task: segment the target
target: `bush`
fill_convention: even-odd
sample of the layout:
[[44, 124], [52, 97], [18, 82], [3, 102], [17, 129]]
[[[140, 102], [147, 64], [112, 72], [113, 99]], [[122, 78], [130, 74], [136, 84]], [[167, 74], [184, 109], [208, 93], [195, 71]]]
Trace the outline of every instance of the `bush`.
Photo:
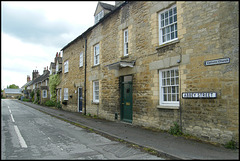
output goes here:
[[60, 102], [59, 100], [56, 104], [56, 106], [59, 110], [60, 108], [61, 110], [62, 106]]
[[44, 104], [45, 106], [54, 107], [55, 106], [55, 102], [51, 100], [47, 100]]
[[174, 126], [171, 126], [170, 129], [169, 133], [173, 135], [179, 136], [183, 134], [181, 130], [179, 125], [175, 122], [174, 121]]
[[225, 148], [230, 149], [236, 149], [237, 145], [236, 147], [236, 142], [232, 140], [230, 141], [224, 145]]

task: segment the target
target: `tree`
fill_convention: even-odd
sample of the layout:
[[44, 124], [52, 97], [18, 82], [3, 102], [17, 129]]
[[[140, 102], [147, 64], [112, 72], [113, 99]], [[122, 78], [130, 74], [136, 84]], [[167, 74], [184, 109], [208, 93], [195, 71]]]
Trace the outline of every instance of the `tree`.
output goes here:
[[19, 86], [18, 86], [14, 84], [7, 86], [8, 89], [19, 89]]
[[53, 74], [55, 75], [50, 75], [49, 78], [49, 87], [51, 95], [51, 100], [55, 102], [56, 102], [56, 98], [57, 94], [56, 93], [56, 89], [57, 85], [59, 85], [61, 81], [59, 77], [59, 74]]

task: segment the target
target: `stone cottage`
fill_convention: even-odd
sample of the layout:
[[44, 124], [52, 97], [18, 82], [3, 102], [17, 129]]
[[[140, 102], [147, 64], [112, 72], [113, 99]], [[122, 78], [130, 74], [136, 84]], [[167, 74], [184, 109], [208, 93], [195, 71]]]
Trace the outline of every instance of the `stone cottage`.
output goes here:
[[[169, 130], [175, 121], [182, 127], [182, 131], [208, 141], [220, 143], [224, 143], [233, 140], [239, 143], [239, 39], [239, 7], [238, 2], [220, 1], [209, 2], [157, 1], [121, 1], [116, 3], [110, 12], [101, 16], [96, 23], [82, 34], [62, 48], [62, 64], [61, 83], [57, 88], [62, 90], [57, 97], [64, 102], [63, 110], [77, 111], [93, 115], [110, 120], [118, 120], [136, 125], [165, 130]], [[95, 12], [95, 16], [107, 10], [99, 3]]]

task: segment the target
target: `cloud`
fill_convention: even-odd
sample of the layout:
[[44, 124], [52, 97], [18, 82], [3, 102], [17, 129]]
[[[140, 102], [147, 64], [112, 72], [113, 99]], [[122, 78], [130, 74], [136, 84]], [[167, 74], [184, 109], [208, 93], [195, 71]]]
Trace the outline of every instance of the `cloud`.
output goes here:
[[58, 40], [61, 40], [61, 36], [64, 34], [72, 32], [71, 31], [71, 26], [66, 25], [68, 24], [63, 23], [59, 20], [51, 20], [51, 21], [47, 19], [46, 15], [41, 14], [41, 12], [38, 12], [21, 8], [14, 8], [14, 9], [10, 6], [5, 6], [4, 4], [3, 8], [2, 19], [2, 31], [6, 33], [16, 37], [22, 40], [23, 41], [50, 46], [56, 46], [60, 47], [60, 46], [64, 45], [63, 42], [59, 42]]

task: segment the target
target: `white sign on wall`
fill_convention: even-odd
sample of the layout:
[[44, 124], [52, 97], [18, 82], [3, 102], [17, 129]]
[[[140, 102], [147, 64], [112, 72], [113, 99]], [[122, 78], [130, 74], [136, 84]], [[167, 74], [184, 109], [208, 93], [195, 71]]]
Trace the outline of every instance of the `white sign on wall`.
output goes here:
[[224, 64], [230, 63], [230, 58], [220, 58], [222, 59], [218, 59], [212, 60], [204, 61], [204, 65], [207, 66], [215, 65]]
[[182, 94], [182, 98], [186, 99], [191, 98], [195, 99], [208, 98], [216, 98], [217, 97], [217, 93], [215, 92], [183, 92]]

